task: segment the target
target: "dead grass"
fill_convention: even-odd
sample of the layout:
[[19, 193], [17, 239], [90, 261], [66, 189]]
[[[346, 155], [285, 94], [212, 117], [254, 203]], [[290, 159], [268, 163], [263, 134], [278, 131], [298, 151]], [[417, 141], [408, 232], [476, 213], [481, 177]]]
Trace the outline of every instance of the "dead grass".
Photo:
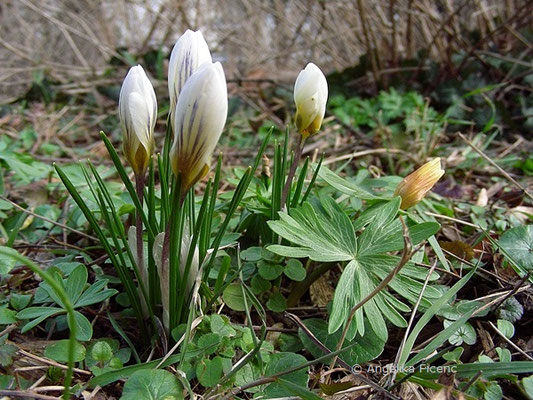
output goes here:
[[24, 93], [32, 83], [36, 72], [43, 71], [52, 79], [66, 86], [66, 92], [80, 93], [92, 91], [96, 82], [101, 81], [111, 58], [115, 57], [125, 61], [120, 49], [136, 55], [161, 46], [166, 53], [186, 28], [202, 30], [216, 58], [223, 60], [228, 77], [238, 79], [256, 77], [290, 80], [309, 61], [314, 61], [327, 71], [340, 70], [357, 63], [361, 55], [368, 54], [373, 81], [386, 81], [388, 74], [399, 69], [401, 60], [414, 57], [417, 52], [424, 50], [430, 58], [447, 64], [459, 74], [462, 67], [452, 67], [451, 56], [459, 50], [471, 57], [483, 58], [489, 50], [505, 55], [518, 44], [531, 51], [532, 47], [519, 31], [532, 25], [533, 2], [526, 0], [396, 0], [354, 1], [338, 0], [318, 1], [296, 0], [83, 0], [3, 0], [0, 6], [0, 103], [5, 103]]

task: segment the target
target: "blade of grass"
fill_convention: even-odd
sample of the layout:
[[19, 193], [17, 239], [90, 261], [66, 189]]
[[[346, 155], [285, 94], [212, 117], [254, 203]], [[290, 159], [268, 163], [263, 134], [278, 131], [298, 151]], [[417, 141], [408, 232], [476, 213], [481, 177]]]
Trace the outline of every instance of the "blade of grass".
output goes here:
[[[440, 308], [448, 302], [469, 280], [475, 273], [476, 268], [473, 268], [470, 272], [461, 279], [429, 308], [422, 316], [414, 327], [411, 333], [405, 342], [405, 345], [398, 360], [398, 367], [400, 368], [405, 364], [410, 353], [418, 336], [422, 330], [436, 313], [440, 310]], [[413, 360], [409, 360], [409, 364], [413, 364]]]
[[314, 173], [300, 204], [301, 205], [306, 201], [312, 189], [317, 178], [322, 164], [324, 159], [324, 155], [323, 153], [315, 169]]
[[300, 197], [302, 192], [303, 186], [307, 173], [309, 162], [309, 157], [306, 157], [305, 161], [300, 171], [297, 182], [294, 192], [293, 196], [288, 202], [290, 201], [290, 207], [292, 208], [297, 206]]
[[115, 330], [122, 338], [130, 348], [132, 351], [134, 357], [137, 364], [141, 364], [141, 360], [132, 341], [131, 340], [109, 311], [107, 311], [107, 315], [109, 320], [111, 324]]
[[67, 369], [65, 376], [64, 383], [63, 400], [70, 400], [70, 394], [74, 364], [74, 357], [76, 341], [76, 321], [74, 315], [74, 308], [61, 282], [53, 278], [51, 274], [41, 268], [31, 260], [19, 254], [16, 250], [6, 247], [0, 247], [0, 255], [14, 259], [19, 263], [26, 265], [34, 273], [38, 275], [51, 287], [62, 302], [64, 307], [67, 312], [68, 323], [70, 331], [68, 346]]

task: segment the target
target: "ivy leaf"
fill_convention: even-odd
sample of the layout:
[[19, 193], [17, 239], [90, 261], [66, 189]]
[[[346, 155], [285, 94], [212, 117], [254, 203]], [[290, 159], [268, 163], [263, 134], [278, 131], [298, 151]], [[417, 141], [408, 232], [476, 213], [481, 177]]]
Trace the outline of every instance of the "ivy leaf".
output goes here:
[[[462, 344], [463, 342], [469, 345], [475, 344], [477, 336], [475, 330], [470, 323], [466, 322], [450, 336], [448, 340], [450, 344], [458, 346]], [[443, 323], [445, 329], [449, 327], [453, 322], [453, 321], [444, 320]]]
[[285, 297], [278, 291], [272, 293], [269, 299], [266, 304], [268, 309], [275, 312], [284, 312], [287, 306]]
[[170, 400], [183, 399], [182, 389], [178, 381], [175, 376], [166, 370], [154, 369], [134, 372], [124, 386], [121, 400]]
[[[250, 363], [246, 363], [242, 368], [238, 370], [235, 376], [235, 385], [239, 386], [243, 386], [260, 378], [261, 376], [261, 372], [259, 368], [255, 365]], [[254, 393], [262, 390], [259, 386], [255, 386], [245, 390], [245, 392]]]
[[222, 296], [223, 300], [229, 308], [235, 311], [245, 311], [245, 304], [242, 289], [240, 284], [236, 283], [232, 283], [225, 288]]
[[225, 337], [231, 337], [236, 335], [236, 331], [232, 326], [227, 317], [218, 314], [214, 314], [210, 316], [210, 324], [211, 332], [215, 332], [219, 335]]
[[18, 350], [16, 346], [9, 344], [4, 343], [7, 339], [8, 335], [0, 336], [0, 366], [5, 367], [10, 366], [13, 362], [13, 357]]
[[221, 343], [222, 337], [218, 333], [210, 332], [212, 333], [207, 333], [201, 336], [198, 340], [198, 348], [204, 348], [208, 349], [203, 354], [208, 355], [215, 353], [219, 344]]
[[222, 375], [223, 371], [223, 367], [222, 358], [217, 356], [212, 359], [206, 359], [200, 360], [196, 367], [196, 375], [198, 380], [202, 386], [207, 387], [212, 387], [216, 385], [220, 379]]
[[511, 259], [516, 266], [521, 272], [528, 271], [533, 269], [533, 225], [527, 225], [525, 226], [521, 226], [510, 229], [502, 235], [499, 241], [499, 245], [504, 252], [504, 254], [507, 258]]
[[[271, 376], [289, 369], [306, 363], [307, 361], [303, 356], [295, 353], [283, 352], [275, 353], [270, 356], [270, 360], [266, 368], [265, 376]], [[265, 387], [264, 394], [266, 398], [270, 398], [285, 397], [294, 395], [293, 388], [289, 389], [278, 382], [274, 382]], [[308, 368], [304, 368], [283, 376], [285, 381], [289, 381], [298, 386], [307, 389], [308, 379]]]
[[506, 299], [499, 309], [498, 311], [499, 317], [513, 323], [521, 319], [523, 315], [523, 307], [518, 300], [514, 297], [509, 297], [511, 298]]
[[289, 259], [285, 268], [284, 273], [286, 276], [292, 280], [297, 281], [301, 281], [305, 279], [306, 275], [306, 271], [302, 264], [299, 260], [295, 259]]

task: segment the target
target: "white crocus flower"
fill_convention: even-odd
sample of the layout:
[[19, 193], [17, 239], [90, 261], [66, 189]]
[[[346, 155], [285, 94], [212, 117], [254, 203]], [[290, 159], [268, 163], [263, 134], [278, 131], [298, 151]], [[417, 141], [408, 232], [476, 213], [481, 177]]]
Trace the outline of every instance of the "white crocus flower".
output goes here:
[[324, 117], [328, 95], [328, 87], [326, 79], [321, 70], [314, 63], [309, 63], [304, 70], [301, 71], [296, 80], [294, 88], [294, 99], [297, 109], [295, 119], [296, 125], [299, 131], [305, 138], [318, 132], [321, 126]]
[[221, 64], [217, 62], [202, 65], [186, 82], [179, 96], [173, 120], [174, 141], [170, 153], [171, 164], [174, 174], [181, 174], [182, 190], [186, 191], [195, 183], [206, 175], [209, 170], [212, 155], [221, 134], [227, 118], [228, 104], [227, 87], [224, 73]]
[[187, 30], [176, 42], [171, 53], [168, 72], [168, 83], [170, 99], [170, 115], [173, 115], [179, 95], [188, 78], [203, 64], [212, 62], [212, 58], [207, 44], [201, 32], [195, 31]]
[[130, 68], [130, 69], [123, 82], [120, 93], [119, 102], [119, 117], [121, 124], [123, 135], [123, 149], [124, 155], [128, 162], [134, 170], [136, 176], [144, 176], [154, 149], [154, 140], [153, 136], [157, 115], [157, 103], [154, 89], [142, 67], [140, 65]]

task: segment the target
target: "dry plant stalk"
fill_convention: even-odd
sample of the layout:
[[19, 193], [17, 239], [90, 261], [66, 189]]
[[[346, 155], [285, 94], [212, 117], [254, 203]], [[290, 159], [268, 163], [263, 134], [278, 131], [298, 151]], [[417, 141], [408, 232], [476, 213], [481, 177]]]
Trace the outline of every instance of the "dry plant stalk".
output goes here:
[[[443, 6], [426, 0], [385, 0], [348, 2], [341, 0], [318, 2], [295, 0], [264, 2], [260, 0], [222, 0], [215, 3], [211, 0], [167, 0], [140, 2], [132, 0], [117, 2], [110, 0], [4, 0], [0, 6], [0, 22], [2, 29], [0, 44], [0, 103], [12, 100], [29, 89], [36, 72], [44, 73], [53, 81], [63, 84], [76, 83], [64, 91], [76, 93], [89, 93], [95, 91], [95, 82], [102, 78], [112, 56], [126, 62], [124, 50], [133, 55], [143, 54], [150, 49], [167, 52], [180, 34], [188, 28], [195, 29], [210, 27], [208, 41], [215, 44], [213, 53], [224, 58], [229, 79], [247, 77], [251, 72], [266, 71], [270, 78], [291, 81], [300, 67], [310, 60], [330, 72], [357, 64], [361, 55], [368, 54], [372, 64], [370, 81], [383, 81], [392, 67], [395, 71], [400, 60], [414, 57], [419, 50], [426, 50], [435, 61], [449, 62], [451, 54], [460, 50], [474, 58], [478, 49], [489, 42], [504, 43], [507, 51], [521, 40], [509, 32], [531, 24], [531, 2], [524, 0], [489, 0], [463, 1], [447, 0]], [[478, 43], [470, 43], [466, 35], [475, 30], [483, 33]]]

